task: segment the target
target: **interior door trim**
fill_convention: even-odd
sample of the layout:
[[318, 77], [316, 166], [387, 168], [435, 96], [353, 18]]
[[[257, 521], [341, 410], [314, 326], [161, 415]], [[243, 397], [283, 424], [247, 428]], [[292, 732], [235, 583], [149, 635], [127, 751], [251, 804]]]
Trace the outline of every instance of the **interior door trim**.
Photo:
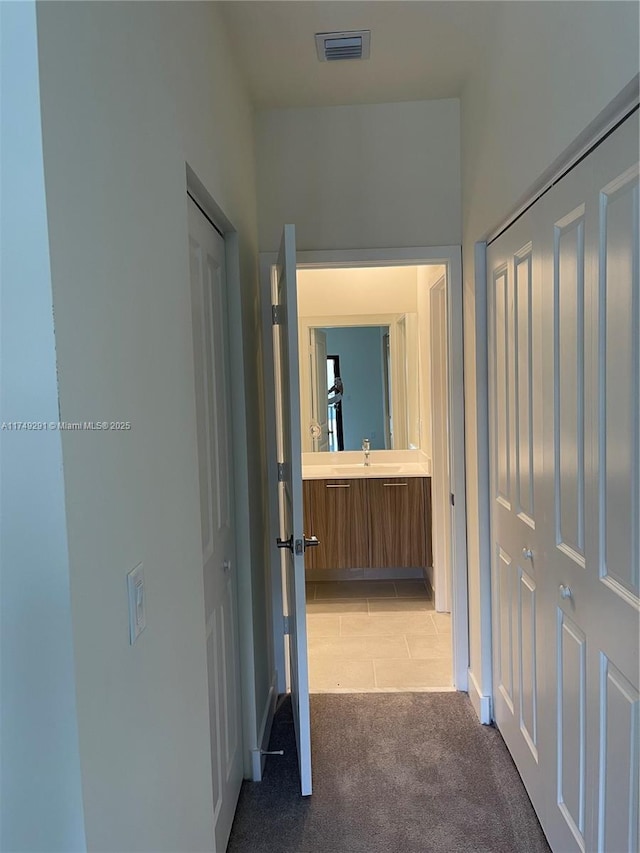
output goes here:
[[[464, 430], [464, 408], [461, 247], [457, 245], [450, 246], [312, 251], [297, 251], [297, 267], [306, 269], [432, 265], [444, 265], [447, 270], [447, 289], [451, 448], [451, 488], [456, 497], [452, 520], [452, 633], [454, 684], [457, 690], [468, 691], [469, 643], [466, 489]], [[264, 392], [266, 401], [275, 400], [275, 390], [272, 363], [271, 323], [271, 270], [277, 259], [276, 252], [262, 252], [259, 257], [264, 356]], [[273, 634], [279, 692], [286, 690], [284, 642], [279, 630], [278, 609], [281, 605], [282, 591], [277, 551], [275, 545], [270, 549], [272, 586]], [[275, 408], [268, 403], [266, 413], [266, 438], [269, 447], [276, 448]], [[278, 515], [276, 503], [270, 497], [269, 520], [270, 540], [274, 543], [277, 536]], [[276, 454], [271, 451], [268, 455], [268, 479], [271, 486], [277, 481]], [[275, 494], [275, 488], [270, 488], [270, 494]]]

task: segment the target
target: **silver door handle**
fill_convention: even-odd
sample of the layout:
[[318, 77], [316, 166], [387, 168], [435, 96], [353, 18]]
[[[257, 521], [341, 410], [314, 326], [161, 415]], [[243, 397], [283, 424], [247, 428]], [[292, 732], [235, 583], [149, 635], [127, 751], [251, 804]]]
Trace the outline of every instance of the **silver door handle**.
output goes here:
[[304, 536], [304, 546], [305, 550], [310, 547], [316, 547], [320, 544], [318, 538], [314, 535], [308, 537]]
[[408, 486], [408, 483], [404, 482], [393, 482], [391, 483], [383, 483], [384, 488], [385, 487], [404, 487]]
[[326, 488], [335, 489], [346, 489], [350, 488], [350, 484], [326, 484]]
[[277, 539], [277, 547], [280, 549], [288, 549], [293, 553], [293, 534], [286, 540], [282, 540], [279, 536]]
[[561, 584], [559, 586], [559, 592], [561, 599], [565, 600], [568, 599], [572, 599], [573, 595], [571, 588], [567, 585]]
[[522, 550], [522, 555], [525, 560], [533, 561], [533, 550], [525, 547]]

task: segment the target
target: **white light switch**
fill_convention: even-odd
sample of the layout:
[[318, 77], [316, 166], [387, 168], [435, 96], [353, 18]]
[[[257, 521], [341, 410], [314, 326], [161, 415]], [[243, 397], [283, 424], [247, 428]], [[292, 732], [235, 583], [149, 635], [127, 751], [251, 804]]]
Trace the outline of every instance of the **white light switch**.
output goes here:
[[128, 595], [129, 607], [130, 643], [133, 644], [146, 625], [144, 582], [142, 562], [127, 574]]

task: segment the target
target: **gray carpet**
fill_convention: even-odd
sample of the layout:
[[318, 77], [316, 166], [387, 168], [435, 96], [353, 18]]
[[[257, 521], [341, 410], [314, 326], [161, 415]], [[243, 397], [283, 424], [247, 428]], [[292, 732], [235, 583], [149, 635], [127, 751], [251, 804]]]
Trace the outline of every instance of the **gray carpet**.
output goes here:
[[227, 853], [442, 853], [548, 853], [549, 848], [514, 765], [498, 731], [480, 725], [465, 694], [456, 693], [373, 694], [312, 695], [311, 704], [314, 794], [309, 798], [300, 797], [290, 701], [284, 699], [276, 714], [269, 748], [286, 750], [284, 757], [269, 757], [262, 783], [243, 783]]

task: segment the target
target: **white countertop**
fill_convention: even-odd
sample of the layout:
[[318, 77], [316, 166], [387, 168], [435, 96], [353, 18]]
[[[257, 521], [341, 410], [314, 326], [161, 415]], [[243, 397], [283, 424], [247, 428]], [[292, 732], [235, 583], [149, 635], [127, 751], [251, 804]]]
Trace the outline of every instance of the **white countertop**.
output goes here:
[[338, 464], [334, 465], [318, 464], [303, 465], [302, 470], [303, 480], [318, 479], [344, 479], [367, 478], [414, 477], [424, 477], [431, 476], [427, 466], [414, 462], [382, 463], [372, 463], [367, 467], [362, 462], [357, 464]]

